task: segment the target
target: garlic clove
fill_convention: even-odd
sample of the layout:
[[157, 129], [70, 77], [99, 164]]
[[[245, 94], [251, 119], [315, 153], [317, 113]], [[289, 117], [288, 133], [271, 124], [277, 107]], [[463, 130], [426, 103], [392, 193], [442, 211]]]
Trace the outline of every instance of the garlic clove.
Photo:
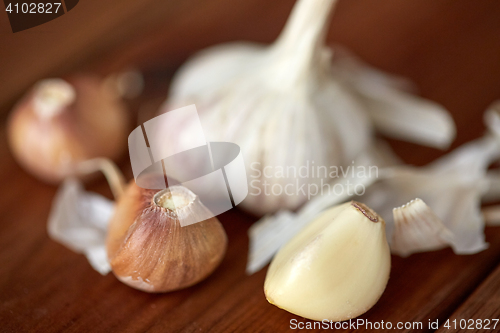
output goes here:
[[199, 282], [212, 273], [222, 260], [227, 246], [227, 238], [223, 227], [215, 217], [181, 228], [179, 217], [188, 214], [201, 214], [206, 217], [209, 213], [194, 194], [185, 188], [178, 186], [163, 191], [142, 189], [132, 182], [118, 201], [114, 216], [111, 220], [108, 232], [107, 243], [108, 256], [113, 272], [117, 278], [129, 286], [148, 292], [167, 292], [187, 287]]
[[357, 317], [370, 309], [378, 300], [384, 291], [389, 278], [391, 260], [389, 247], [386, 239], [384, 220], [364, 204], [353, 202], [348, 202], [325, 211], [282, 248], [273, 260], [267, 272], [264, 288], [266, 297], [270, 303], [290, 312], [308, 319], [342, 321]]
[[75, 175], [75, 167], [79, 162], [96, 157], [108, 157], [114, 159], [118, 158], [124, 151], [127, 133], [128, 122], [124, 107], [116, 98], [114, 94], [103, 86], [101, 80], [94, 77], [81, 75], [72, 77], [67, 80], [55, 79], [48, 79], [40, 81], [33, 88], [13, 109], [8, 122], [8, 136], [11, 149], [16, 160], [29, 172], [45, 182], [54, 183], [60, 182], [65, 177]]
[[[258, 271], [268, 264], [279, 249], [297, 234], [313, 220], [323, 211], [333, 206], [349, 200], [351, 196], [345, 191], [337, 196], [335, 193], [326, 193], [315, 197], [295, 213], [285, 210], [280, 211], [272, 216], [268, 215], [264, 217], [252, 225], [248, 232], [249, 238], [249, 252], [246, 270], [247, 274], [252, 274]], [[348, 176], [342, 179], [337, 183], [350, 191], [359, 186], [366, 187], [373, 183], [377, 179], [373, 177], [357, 178], [359, 177], [352, 178]]]
[[394, 231], [392, 236], [391, 251], [396, 254], [405, 257], [412, 253], [437, 250], [448, 246], [454, 243], [454, 236], [444, 225], [440, 219], [436, 215], [422, 200], [417, 198], [402, 206], [393, 209], [394, 223]]
[[47, 229], [48, 233], [51, 238], [78, 253], [84, 253], [94, 269], [105, 276], [111, 269], [107, 257], [105, 243], [106, 234], [109, 220], [113, 214], [114, 208], [113, 202], [95, 193], [86, 192], [83, 188], [82, 184], [78, 180], [71, 178], [67, 178], [62, 184], [54, 200], [48, 221]]

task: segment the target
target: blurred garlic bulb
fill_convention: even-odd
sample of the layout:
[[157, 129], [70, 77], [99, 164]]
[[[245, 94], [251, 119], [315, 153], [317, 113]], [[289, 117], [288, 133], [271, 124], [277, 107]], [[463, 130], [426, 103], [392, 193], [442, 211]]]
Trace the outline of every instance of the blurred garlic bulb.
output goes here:
[[97, 78], [88, 76], [75, 76], [66, 81], [61, 79], [46, 79], [39, 82], [32, 89], [13, 109], [8, 122], [8, 133], [10, 146], [15, 158], [25, 169], [38, 178], [49, 183], [59, 182], [66, 176], [75, 175], [75, 167], [77, 163], [96, 157], [106, 157], [114, 159], [120, 156], [126, 147], [126, 141], [128, 122], [124, 107], [114, 92], [109, 89]]
[[[342, 181], [351, 181], [365, 186], [366, 190], [361, 196], [329, 193], [315, 197], [295, 213], [282, 211], [273, 216], [266, 216], [249, 229], [250, 242], [249, 259], [246, 272], [253, 273], [267, 264], [277, 250], [325, 209], [351, 198], [362, 201], [381, 215], [387, 223], [387, 231], [388, 239], [396, 240], [396, 253], [406, 256], [416, 252], [434, 250], [450, 245], [456, 254], [471, 254], [479, 252], [487, 248], [484, 236], [484, 216], [481, 210], [481, 200], [485, 195], [491, 200], [498, 200], [500, 196], [498, 189], [491, 189], [492, 175], [487, 172], [489, 165], [500, 158], [500, 108], [489, 108], [485, 114], [485, 120], [488, 131], [485, 135], [458, 148], [428, 165], [420, 168], [401, 165], [380, 168], [378, 174], [365, 178], [346, 178]], [[420, 223], [433, 223], [425, 232], [425, 241], [412, 242], [408, 240], [415, 237], [415, 232], [424, 232], [422, 225], [413, 225], [407, 229], [398, 225], [394, 234], [393, 210], [415, 199], [422, 198], [403, 208], [396, 209], [394, 217], [400, 224], [403, 215], [416, 213]], [[496, 218], [493, 210], [485, 210], [486, 217], [492, 220]], [[436, 241], [436, 236], [442, 240]]]
[[[181, 68], [173, 81], [169, 98], [161, 112], [192, 104], [200, 111], [201, 121], [208, 141], [227, 141], [237, 143], [241, 148], [250, 178], [250, 193], [242, 205], [255, 214], [274, 212], [280, 209], [295, 209], [309, 197], [301, 189], [304, 185], [313, 184], [320, 186], [333, 180], [329, 174], [310, 174], [306, 177], [297, 177], [298, 170], [321, 166], [326, 167], [348, 165], [356, 158], [365, 153], [372, 140], [373, 127], [388, 135], [436, 147], [446, 147], [455, 136], [453, 121], [443, 108], [434, 103], [408, 94], [400, 80], [370, 68], [342, 52], [336, 52], [332, 63], [332, 51], [325, 45], [328, 17], [337, 0], [298, 0], [284, 29], [273, 45], [267, 46], [249, 43], [234, 43], [212, 47], [193, 57]], [[192, 127], [188, 122], [179, 125], [183, 130], [178, 141], [190, 141]]]

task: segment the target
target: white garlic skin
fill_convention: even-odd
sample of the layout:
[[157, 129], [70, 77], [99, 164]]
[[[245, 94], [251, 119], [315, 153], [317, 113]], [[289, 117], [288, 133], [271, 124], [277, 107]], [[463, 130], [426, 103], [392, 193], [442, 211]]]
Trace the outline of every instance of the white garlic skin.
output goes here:
[[391, 263], [390, 250], [386, 238], [384, 220], [364, 205], [353, 202], [348, 202], [325, 211], [280, 250], [273, 260], [268, 270], [264, 287], [266, 297], [269, 302], [287, 311], [312, 320], [320, 320], [342, 321], [357, 317], [370, 309], [379, 299], [386, 287], [389, 277]]

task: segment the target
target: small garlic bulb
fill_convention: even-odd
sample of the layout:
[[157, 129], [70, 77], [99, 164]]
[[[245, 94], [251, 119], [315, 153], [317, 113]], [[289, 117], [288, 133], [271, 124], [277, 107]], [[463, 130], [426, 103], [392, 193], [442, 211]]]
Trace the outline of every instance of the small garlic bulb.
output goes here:
[[109, 261], [114, 274], [121, 281], [134, 288], [149, 292], [167, 292], [187, 287], [196, 284], [211, 274], [223, 259], [227, 245], [227, 236], [220, 222], [214, 217], [201, 222], [181, 227], [179, 220], [179, 214], [207, 216], [207, 209], [191, 191], [181, 186], [173, 186], [163, 191], [143, 189], [132, 182], [118, 201], [114, 215], [110, 222], [106, 242]]
[[287, 311], [312, 320], [321, 320], [342, 321], [357, 317], [370, 309], [380, 298], [388, 282], [391, 264], [390, 250], [386, 238], [384, 220], [364, 204], [352, 201], [325, 211], [282, 248], [272, 261], [267, 273], [264, 287], [265, 295], [269, 302]]
[[[356, 61], [342, 56], [336, 47], [332, 63], [332, 50], [324, 45], [329, 15], [337, 0], [298, 0], [284, 29], [276, 41], [269, 47], [251, 43], [234, 43], [212, 47], [197, 54], [181, 68], [172, 83], [169, 98], [162, 112], [192, 104], [196, 105], [208, 141], [229, 141], [240, 145], [250, 178], [248, 195], [242, 206], [258, 216], [283, 209], [294, 210], [310, 198], [311, 193], [307, 193], [308, 186], [320, 189], [336, 178], [330, 174], [331, 167], [347, 166], [367, 150], [371, 143], [374, 128], [387, 135], [442, 148], [450, 143], [454, 135], [453, 120], [442, 107], [401, 90], [400, 81]], [[193, 138], [194, 124], [179, 124], [186, 129], [180, 138], [172, 138], [169, 142], [188, 142]], [[316, 168], [326, 168], [315, 173]]]
[[128, 122], [124, 107], [117, 98], [116, 94], [105, 87], [99, 79], [88, 76], [77, 76], [67, 80], [57, 79], [46, 79], [39, 82], [32, 89], [13, 109], [8, 124], [8, 134], [10, 146], [15, 158], [25, 169], [38, 178], [49, 183], [56, 183], [68, 176], [75, 175], [75, 167], [77, 163], [96, 157], [105, 157], [116, 159], [123, 153], [126, 146]]

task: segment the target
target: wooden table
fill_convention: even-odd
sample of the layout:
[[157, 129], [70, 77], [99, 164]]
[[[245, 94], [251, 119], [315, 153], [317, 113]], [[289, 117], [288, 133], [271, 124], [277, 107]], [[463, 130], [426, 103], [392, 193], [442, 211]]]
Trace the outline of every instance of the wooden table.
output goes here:
[[[219, 216], [230, 238], [228, 252], [220, 267], [205, 281], [189, 289], [161, 295], [149, 294], [134, 290], [117, 281], [113, 275], [101, 276], [91, 268], [84, 256], [74, 253], [49, 239], [46, 230], [46, 222], [56, 188], [39, 182], [20, 169], [12, 158], [7, 146], [5, 129], [0, 130], [0, 264], [0, 331], [17, 332], [90, 331], [94, 332], [131, 331], [231, 331], [266, 332], [290, 330], [290, 321], [310, 322], [268, 304], [262, 291], [266, 268], [251, 276], [244, 275], [248, 245], [247, 230], [256, 218], [236, 209]], [[227, 0], [172, 2], [166, 6], [150, 0], [140, 3], [125, 0], [121, 12], [107, 12], [107, 22], [97, 9], [91, 19], [84, 16], [90, 5], [107, 7], [118, 3], [114, 0], [109, 2], [83, 1], [71, 12], [72, 18], [60, 17], [60, 24], [71, 30], [47, 37], [42, 28], [23, 35], [19, 40], [1, 30], [0, 72], [4, 88], [37, 51], [46, 60], [33, 64], [33, 72], [23, 72], [7, 90], [0, 91], [0, 104], [4, 116], [14, 100], [27, 86], [40, 77], [83, 68], [108, 72], [132, 63], [146, 70], [146, 95], [132, 106], [138, 110], [148, 104], [153, 107], [165, 96], [171, 74], [184, 58], [198, 48], [218, 42], [243, 38], [267, 42], [275, 37], [294, 1], [282, 0], [269, 4], [263, 0], [254, 0], [242, 3]], [[458, 137], [453, 147], [480, 135], [483, 130], [482, 112], [489, 103], [500, 97], [500, 1], [448, 0], [402, 1], [396, 0], [341, 1], [332, 26], [330, 40], [347, 45], [369, 62], [381, 68], [412, 78], [419, 86], [423, 95], [439, 102], [449, 109], [457, 123]], [[432, 331], [428, 322], [439, 321], [439, 332], [448, 331], [443, 325], [447, 319], [500, 319], [500, 228], [486, 228], [489, 249], [472, 256], [456, 256], [450, 249], [413, 255], [405, 259], [394, 256], [389, 284], [380, 301], [360, 318], [374, 322], [422, 322], [424, 331]], [[440, 151], [391, 140], [391, 145], [407, 163], [422, 165], [441, 155]], [[61, 56], [36, 43], [37, 34], [51, 42], [58, 38], [68, 47], [63, 55], [81, 54], [73, 59]], [[86, 186], [91, 190], [112, 197], [103, 179], [99, 179]], [[105, 33], [105, 37], [91, 29], [87, 33], [82, 24], [90, 19]], [[129, 21], [132, 26], [139, 27], [140, 33], [132, 33], [130, 28], [112, 29]], [[71, 42], [65, 37], [76, 31], [80, 40]], [[121, 164], [129, 176], [130, 171], [125, 157]], [[161, 12], [169, 15], [168, 23], [161, 20]], [[92, 51], [80, 53], [89, 44]]]

